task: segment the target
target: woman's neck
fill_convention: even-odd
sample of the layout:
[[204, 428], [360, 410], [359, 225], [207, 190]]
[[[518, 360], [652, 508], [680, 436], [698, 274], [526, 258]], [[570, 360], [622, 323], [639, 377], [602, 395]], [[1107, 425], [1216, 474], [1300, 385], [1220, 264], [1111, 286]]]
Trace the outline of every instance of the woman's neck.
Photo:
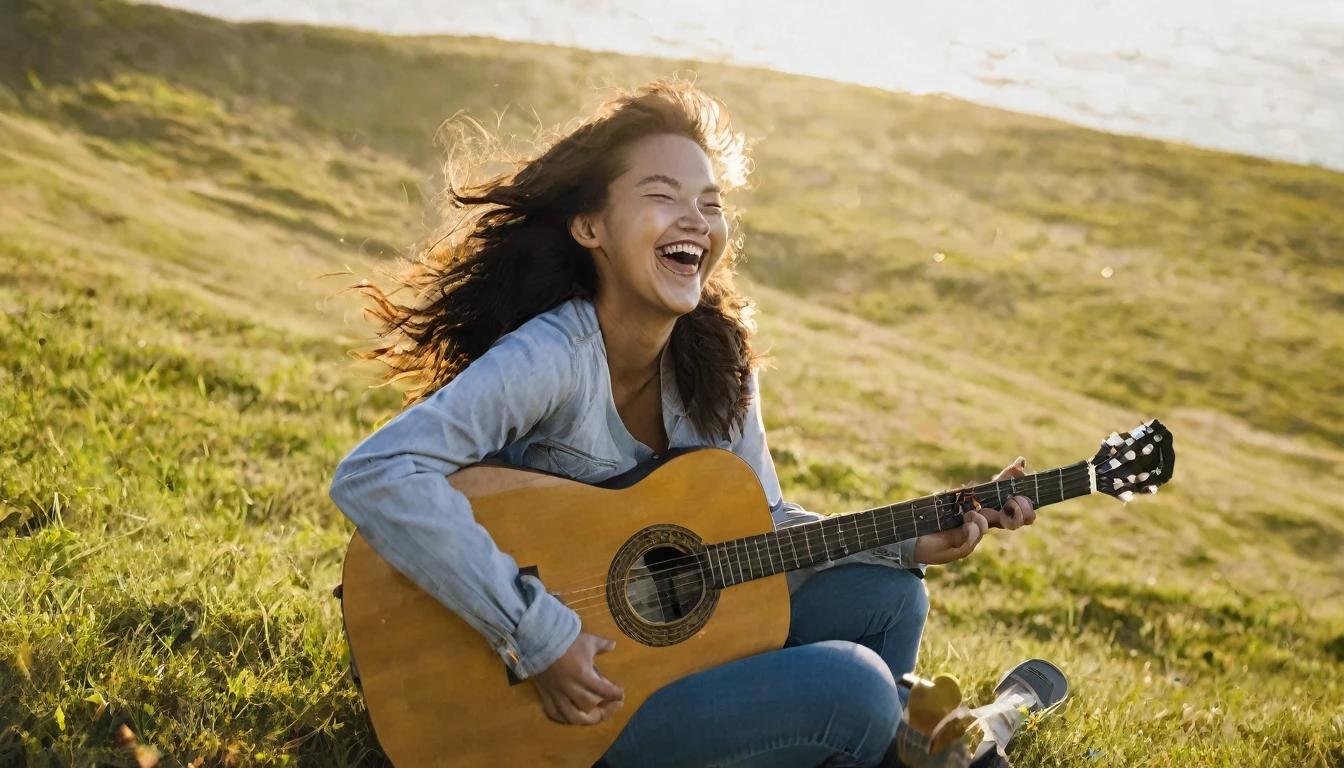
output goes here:
[[621, 306], [617, 302], [599, 297], [595, 303], [596, 312], [606, 349], [609, 370], [613, 386], [623, 390], [641, 389], [659, 373], [661, 355], [671, 336], [675, 318], [659, 317], [629, 307]]

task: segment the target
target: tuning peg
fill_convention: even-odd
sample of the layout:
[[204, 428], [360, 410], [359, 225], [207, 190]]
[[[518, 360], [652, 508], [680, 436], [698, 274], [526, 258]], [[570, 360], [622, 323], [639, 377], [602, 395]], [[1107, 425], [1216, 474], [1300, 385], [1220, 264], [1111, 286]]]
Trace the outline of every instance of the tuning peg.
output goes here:
[[1143, 455], [1150, 455], [1154, 448], [1152, 444], [1148, 444], [1143, 447], [1142, 452]]
[[1153, 438], [1154, 442], [1161, 442], [1163, 438], [1163, 436], [1159, 434], [1155, 434]]
[[1132, 474], [1126, 478], [1128, 483], [1133, 484], [1136, 482], [1136, 476]]
[[1149, 485], [1144, 489], [1151, 494], [1156, 494], [1158, 491], [1158, 486], [1154, 485]]
[[1111, 470], [1118, 468], [1121, 464], [1119, 460], [1112, 458], [1104, 468], [1105, 472]]
[[1124, 486], [1124, 482], [1119, 478], [1113, 478], [1113, 490], [1120, 490]]
[[1105, 441], [1108, 444], [1114, 447], [1118, 447], [1123, 444], [1123, 440], [1117, 433], [1113, 432]]
[[1135, 452], [1131, 450], [1125, 453], [1124, 457], [1126, 461], [1133, 461], [1136, 457]]
[[1133, 491], [1126, 490], [1120, 493], [1118, 497], [1122, 502], [1128, 503], [1133, 497]]
[[1152, 470], [1151, 474], [1155, 476], [1161, 474], [1161, 467], [1157, 467]]
[[[1142, 472], [1137, 477], [1137, 481], [1142, 482], [1148, 479], [1150, 473], [1146, 472]], [[1132, 479], [1131, 482], [1135, 482]]]

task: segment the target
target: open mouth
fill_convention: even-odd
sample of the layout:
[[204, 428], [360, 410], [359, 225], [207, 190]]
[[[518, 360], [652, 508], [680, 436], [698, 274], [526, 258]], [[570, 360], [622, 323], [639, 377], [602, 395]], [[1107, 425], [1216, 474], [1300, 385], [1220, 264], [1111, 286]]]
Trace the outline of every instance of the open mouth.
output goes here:
[[673, 244], [659, 248], [655, 251], [662, 266], [675, 274], [682, 276], [692, 276], [696, 274], [701, 260], [704, 254], [704, 249], [697, 245], [683, 242]]

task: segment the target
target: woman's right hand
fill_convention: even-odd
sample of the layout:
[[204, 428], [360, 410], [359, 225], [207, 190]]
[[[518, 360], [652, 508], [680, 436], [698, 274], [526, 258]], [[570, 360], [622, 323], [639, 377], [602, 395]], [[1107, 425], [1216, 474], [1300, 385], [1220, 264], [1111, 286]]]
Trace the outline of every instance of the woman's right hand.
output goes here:
[[566, 653], [545, 670], [532, 678], [547, 716], [558, 723], [592, 725], [606, 721], [624, 703], [624, 690], [600, 674], [595, 663], [595, 655], [615, 649], [615, 642], [581, 631]]

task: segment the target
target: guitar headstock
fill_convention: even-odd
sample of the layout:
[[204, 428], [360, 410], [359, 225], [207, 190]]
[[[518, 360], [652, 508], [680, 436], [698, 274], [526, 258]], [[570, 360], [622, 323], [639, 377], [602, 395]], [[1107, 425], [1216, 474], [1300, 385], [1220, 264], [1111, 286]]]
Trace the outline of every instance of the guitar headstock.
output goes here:
[[1095, 470], [1097, 490], [1127, 503], [1136, 492], [1156, 493], [1159, 487], [1170, 480], [1174, 471], [1175, 458], [1172, 435], [1164, 425], [1154, 419], [1125, 434], [1113, 433], [1101, 443], [1101, 448], [1089, 462]]

